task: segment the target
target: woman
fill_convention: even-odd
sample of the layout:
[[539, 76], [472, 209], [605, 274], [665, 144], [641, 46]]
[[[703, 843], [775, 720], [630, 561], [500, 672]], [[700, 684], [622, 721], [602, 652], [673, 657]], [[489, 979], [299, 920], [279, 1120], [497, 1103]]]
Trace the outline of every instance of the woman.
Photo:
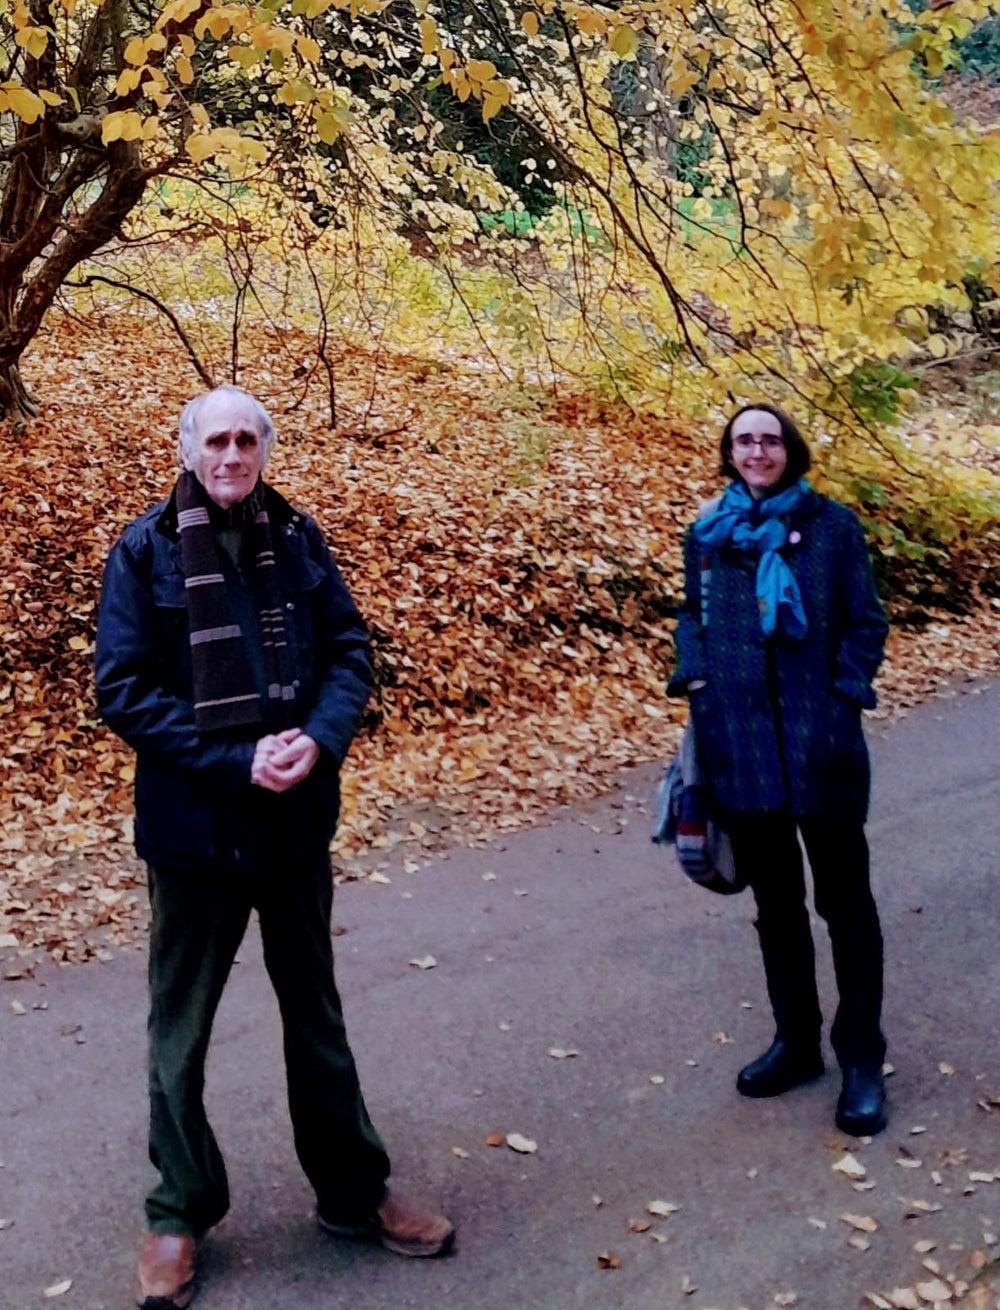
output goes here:
[[738, 1074], [737, 1090], [747, 1097], [774, 1097], [823, 1073], [820, 1013], [799, 835], [813, 875], [816, 911], [828, 925], [839, 994], [831, 1041], [844, 1077], [835, 1120], [841, 1130], [857, 1136], [879, 1133], [887, 1124], [882, 1066], [886, 1048], [880, 1024], [882, 992], [882, 936], [869, 880], [869, 858], [864, 829], [869, 793], [869, 765], [860, 712], [876, 704], [871, 682], [881, 661], [887, 625], [877, 594], [861, 526], [851, 510], [813, 491], [803, 478], [810, 465], [809, 450], [791, 418], [770, 404], [753, 404], [738, 411], [727, 423], [721, 439], [722, 471], [732, 482], [694, 524], [685, 542], [686, 600], [677, 624], [677, 667], [667, 691], [688, 695], [702, 761], [730, 834], [736, 863], [754, 893], [766, 981], [777, 1030], [771, 1047]]

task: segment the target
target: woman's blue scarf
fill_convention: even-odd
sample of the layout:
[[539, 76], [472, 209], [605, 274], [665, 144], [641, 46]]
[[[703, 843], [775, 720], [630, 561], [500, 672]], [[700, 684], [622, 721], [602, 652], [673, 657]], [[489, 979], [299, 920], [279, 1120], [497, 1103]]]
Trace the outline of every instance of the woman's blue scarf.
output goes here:
[[756, 592], [760, 609], [762, 631], [768, 638], [777, 631], [794, 640], [801, 640], [806, 634], [808, 627], [798, 585], [791, 571], [779, 552], [788, 539], [788, 528], [784, 518], [800, 506], [809, 492], [808, 484], [802, 478], [780, 493], [755, 501], [743, 483], [735, 481], [728, 487], [716, 509], [695, 522], [693, 530], [698, 541], [705, 546], [716, 548], [730, 544], [738, 549], [758, 553]]

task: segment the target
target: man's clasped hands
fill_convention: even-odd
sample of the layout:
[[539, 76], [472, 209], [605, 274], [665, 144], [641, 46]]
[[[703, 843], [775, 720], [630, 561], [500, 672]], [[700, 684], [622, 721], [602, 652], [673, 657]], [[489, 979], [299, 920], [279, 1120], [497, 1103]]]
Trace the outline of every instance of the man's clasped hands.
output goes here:
[[278, 733], [265, 736], [257, 740], [252, 764], [251, 777], [253, 784], [277, 793], [287, 791], [305, 779], [313, 768], [318, 758], [320, 748], [316, 741], [298, 728], [290, 728]]

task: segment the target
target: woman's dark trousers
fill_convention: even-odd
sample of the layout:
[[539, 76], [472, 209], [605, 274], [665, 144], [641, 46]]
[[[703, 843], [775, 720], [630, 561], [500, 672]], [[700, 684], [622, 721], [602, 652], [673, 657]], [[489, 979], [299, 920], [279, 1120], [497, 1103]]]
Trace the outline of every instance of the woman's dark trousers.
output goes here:
[[331, 937], [332, 881], [326, 857], [305, 865], [278, 863], [266, 873], [230, 875], [203, 870], [149, 869], [152, 924], [149, 967], [150, 1157], [161, 1178], [146, 1200], [146, 1214], [150, 1231], [199, 1234], [220, 1221], [228, 1208], [229, 1194], [224, 1163], [203, 1108], [204, 1067], [214, 1015], [253, 907], [258, 910], [266, 969], [277, 997], [282, 1018], [289, 1104], [297, 1155], [325, 1215], [367, 1218], [383, 1199], [390, 1162], [365, 1109], [334, 980]]
[[878, 913], [870, 887], [869, 852], [861, 821], [769, 814], [732, 814], [727, 820], [737, 866], [745, 873], [757, 903], [757, 923], [769, 996], [779, 1037], [808, 1051], [819, 1046], [822, 1019], [816, 988], [814, 949], [806, 903], [803, 864], [797, 833], [801, 833], [813, 878], [816, 913], [827, 922], [840, 1001], [831, 1031], [832, 1046], [841, 1067], [858, 1067], [871, 1071], [880, 1069], [886, 1049], [880, 1023], [883, 985], [883, 945]]

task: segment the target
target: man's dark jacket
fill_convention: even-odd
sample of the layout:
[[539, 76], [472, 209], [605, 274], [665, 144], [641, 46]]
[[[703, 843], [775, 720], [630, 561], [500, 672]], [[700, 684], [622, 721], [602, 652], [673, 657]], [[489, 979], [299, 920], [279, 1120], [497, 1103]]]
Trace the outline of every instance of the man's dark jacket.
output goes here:
[[153, 866], [253, 871], [271, 866], [276, 857], [323, 858], [336, 824], [339, 804], [338, 775], [372, 687], [372, 665], [368, 634], [314, 521], [268, 487], [266, 495], [289, 639], [295, 643], [301, 728], [321, 746], [320, 758], [305, 781], [281, 796], [250, 784], [255, 741], [269, 730], [263, 726], [202, 734], [195, 727], [185, 588], [175, 506], [171, 497], [132, 522], [112, 549], [105, 571], [98, 621], [95, 664], [98, 702], [104, 721], [136, 751], [136, 849]]

